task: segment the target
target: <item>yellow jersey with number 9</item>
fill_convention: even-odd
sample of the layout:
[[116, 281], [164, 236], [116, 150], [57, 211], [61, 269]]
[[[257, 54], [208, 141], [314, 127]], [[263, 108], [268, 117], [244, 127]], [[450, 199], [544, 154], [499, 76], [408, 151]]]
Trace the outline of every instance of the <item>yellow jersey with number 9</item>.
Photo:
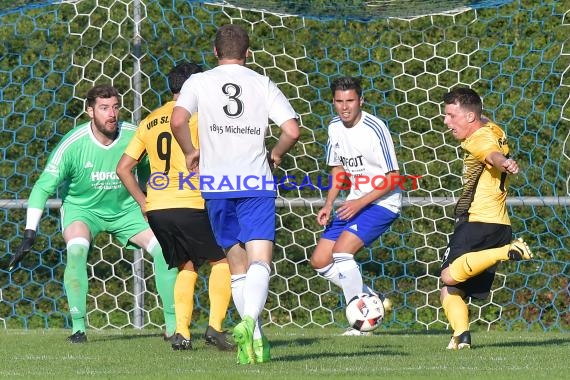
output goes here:
[[[147, 153], [150, 165], [150, 174], [146, 184], [147, 194], [147, 211], [174, 208], [189, 208], [204, 209], [204, 201], [201, 194], [198, 173], [189, 173], [187, 168], [184, 154], [172, 134], [170, 124], [170, 118], [176, 101], [170, 101], [152, 112], [146, 118], [141, 121], [135, 134], [124, 153], [139, 162]], [[189, 125], [192, 141], [195, 147], [199, 149], [198, 134], [197, 113], [193, 113]]]

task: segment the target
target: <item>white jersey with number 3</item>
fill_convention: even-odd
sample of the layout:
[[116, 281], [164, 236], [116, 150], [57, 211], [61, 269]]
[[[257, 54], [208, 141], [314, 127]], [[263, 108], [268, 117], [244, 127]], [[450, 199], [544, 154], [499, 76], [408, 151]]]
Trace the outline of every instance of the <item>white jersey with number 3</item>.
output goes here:
[[176, 105], [184, 108], [191, 113], [199, 112], [198, 122], [200, 146], [200, 172], [202, 193], [205, 199], [259, 196], [276, 197], [276, 188], [270, 166], [267, 159], [265, 140], [269, 119], [279, 126], [285, 122], [296, 117], [295, 112], [284, 95], [270, 79], [238, 64], [224, 64], [202, 73], [193, 74], [183, 85]]

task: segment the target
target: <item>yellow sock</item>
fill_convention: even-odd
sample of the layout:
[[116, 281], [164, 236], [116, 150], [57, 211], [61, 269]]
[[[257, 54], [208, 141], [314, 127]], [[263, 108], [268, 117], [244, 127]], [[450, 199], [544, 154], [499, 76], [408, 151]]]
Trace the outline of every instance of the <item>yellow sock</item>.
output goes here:
[[496, 264], [502, 261], [508, 260], [508, 253], [510, 245], [506, 245], [502, 247], [495, 248], [474, 252], [470, 252], [463, 255], [458, 258], [449, 265], [450, 274], [453, 279], [459, 282], [463, 282], [481, 273]]
[[231, 298], [231, 276], [228, 263], [219, 263], [212, 265], [208, 283], [210, 306], [209, 325], [217, 331], [222, 331], [223, 320], [225, 319]]
[[454, 332], [453, 336], [457, 336], [464, 332], [469, 330], [469, 325], [468, 308], [466, 303], [460, 295], [447, 294], [443, 300], [442, 305], [447, 318]]
[[195, 271], [183, 270], [178, 273], [174, 288], [175, 311], [176, 319], [176, 332], [182, 334], [185, 338], [190, 339], [190, 332], [189, 328], [193, 311], [194, 301], [194, 290], [198, 275]]

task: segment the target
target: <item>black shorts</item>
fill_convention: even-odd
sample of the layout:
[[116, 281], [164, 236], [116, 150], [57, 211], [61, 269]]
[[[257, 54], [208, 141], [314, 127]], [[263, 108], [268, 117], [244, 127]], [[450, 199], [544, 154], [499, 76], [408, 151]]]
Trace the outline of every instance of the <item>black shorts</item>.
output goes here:
[[[443, 258], [442, 269], [446, 268], [456, 259], [466, 253], [480, 251], [491, 248], [498, 248], [510, 243], [512, 239], [512, 229], [510, 225], [478, 222], [461, 221], [456, 224]], [[485, 299], [488, 295], [491, 289], [495, 277], [496, 265], [480, 274], [454, 286], [464, 292], [466, 297], [471, 297]]]
[[172, 209], [167, 209], [148, 211], [147, 214], [149, 224], [162, 248], [165, 259], [170, 268], [178, 267], [189, 261], [193, 263], [196, 269], [206, 261], [218, 261], [225, 258], [224, 252], [217, 244], [214, 238], [207, 212], [207, 210], [187, 208], [174, 208]]

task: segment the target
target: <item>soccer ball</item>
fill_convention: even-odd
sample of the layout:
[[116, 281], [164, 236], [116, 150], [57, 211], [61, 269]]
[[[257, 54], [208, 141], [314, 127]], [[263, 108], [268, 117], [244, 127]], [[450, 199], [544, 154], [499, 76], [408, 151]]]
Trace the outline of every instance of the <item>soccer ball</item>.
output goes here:
[[366, 332], [374, 330], [380, 326], [384, 318], [385, 312], [383, 304], [380, 298], [374, 294], [361, 293], [350, 300], [346, 308], [346, 316], [350, 326], [355, 329], [364, 332]]

